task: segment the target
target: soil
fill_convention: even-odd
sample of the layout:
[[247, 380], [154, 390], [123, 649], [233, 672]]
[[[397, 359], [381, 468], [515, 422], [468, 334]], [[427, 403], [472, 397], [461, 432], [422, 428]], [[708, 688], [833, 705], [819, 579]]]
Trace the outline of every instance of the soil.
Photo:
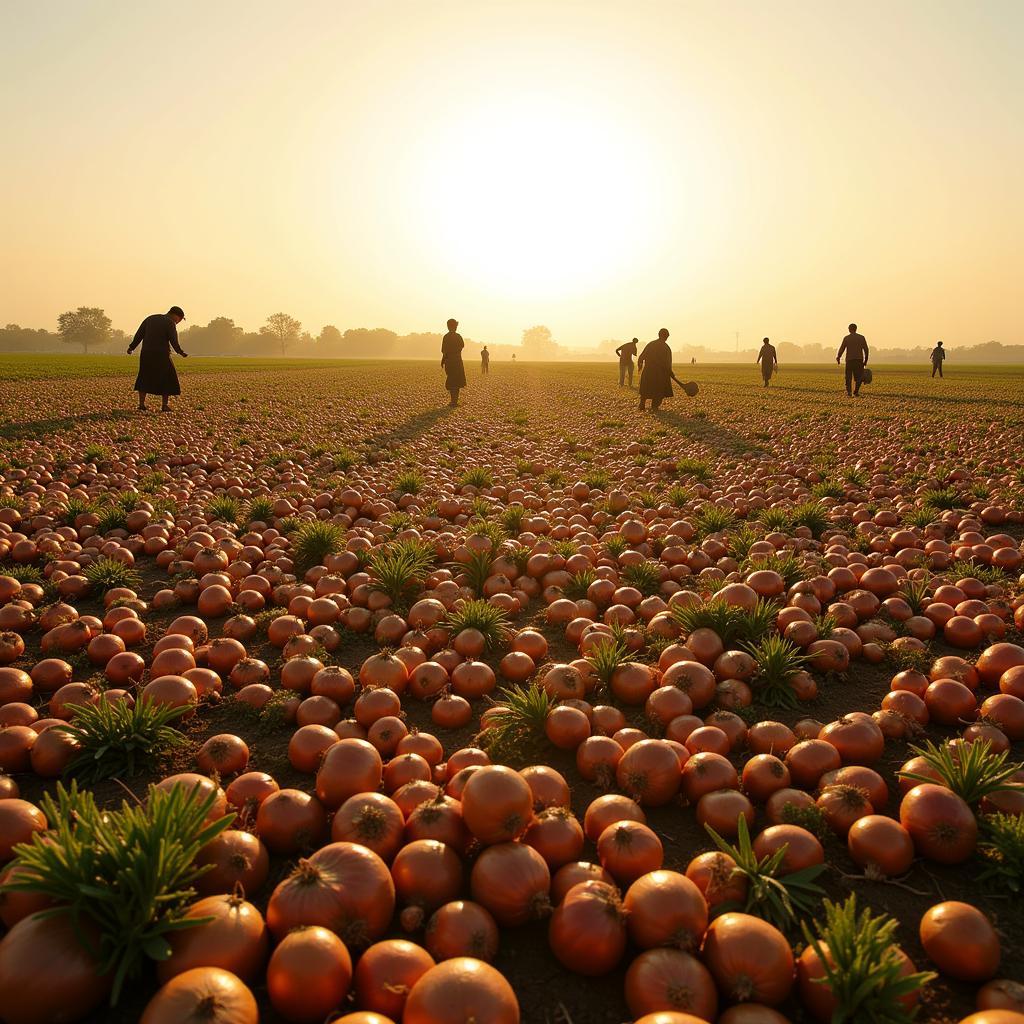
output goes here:
[[[827, 870], [818, 880], [830, 900], [842, 900], [855, 891], [859, 903], [893, 916], [899, 923], [898, 942], [921, 970], [930, 966], [917, 938], [919, 919], [929, 906], [943, 900], [962, 900], [979, 906], [993, 920], [1002, 938], [1003, 960], [998, 976], [1024, 980], [1024, 916], [1007, 895], [988, 891], [977, 883], [974, 863], [948, 868], [918, 860], [899, 883], [867, 880], [847, 854], [844, 840], [825, 838]], [[622, 995], [627, 955], [621, 968], [603, 977], [586, 979], [562, 969], [548, 949], [546, 924], [542, 922], [513, 930], [503, 929], [496, 965], [512, 983], [520, 1002], [523, 1024], [622, 1024], [632, 1019]], [[287, 760], [287, 746], [293, 727], [267, 724], [226, 692], [222, 700], [210, 703], [184, 728], [196, 745], [216, 733], [238, 733], [250, 746], [249, 770], [267, 771], [284, 787], [313, 791], [314, 777], [296, 772]], [[820, 680], [819, 696], [794, 711], [767, 710], [758, 717], [793, 723], [809, 716], [826, 723], [852, 710], [875, 710], [888, 689], [894, 667], [857, 661], [845, 677]], [[666, 866], [683, 872], [692, 857], [713, 847], [690, 811], [682, 803], [648, 810], [648, 822], [663, 840]], [[953, 1024], [974, 1010], [975, 987], [939, 977], [930, 986], [917, 1020], [931, 1024]], [[124, 991], [119, 1005], [86, 1017], [87, 1024], [126, 1024], [137, 1021], [157, 985], [151, 970]], [[193, 770], [194, 746], [180, 751], [160, 772], [93, 787], [97, 800], [105, 805], [118, 805], [128, 790], [142, 796], [150, 783], [171, 772]], [[549, 749], [542, 760], [564, 774], [572, 789], [574, 813], [582, 820], [587, 805], [603, 791], [579, 778], [573, 754]], [[430, 704], [407, 701], [403, 703], [409, 725], [439, 735], [447, 754], [473, 742], [475, 727], [443, 731], [430, 722]], [[911, 754], [906, 743], [889, 741], [883, 761], [874, 766], [887, 781], [891, 796], [886, 812], [894, 814], [898, 789], [895, 772]], [[329, 660], [356, 672], [363, 659], [379, 650], [370, 637], [345, 643]], [[530, 624], [548, 637], [550, 660], [566, 661], [578, 656], [557, 627], [548, 626], [541, 612]], [[249, 898], [263, 911], [275, 884], [291, 870], [295, 860], [274, 857], [267, 885]], [[263, 640], [246, 644], [250, 656], [266, 660], [275, 679], [280, 665], [280, 652]], [[16, 776], [24, 798], [34, 801], [55, 785], [31, 775]], [[185, 609], [146, 616], [153, 642], [176, 615], [189, 612]], [[166, 577], [147, 566], [139, 596], [147, 598], [166, 583]], [[269, 1004], [264, 987], [254, 986], [264, 1024], [284, 1024]], [[812, 1020], [795, 998], [779, 1008], [796, 1024]], [[77, 603], [81, 614], [102, 612], [99, 601]], [[38, 636], [34, 636], [23, 665], [38, 660]], [[934, 642], [933, 655], [965, 653]], [[588, 842], [580, 859], [597, 860], [593, 844]], [[1012, 759], [1024, 761], [1024, 743], [1015, 744]], [[651, 728], [639, 711], [631, 719], [647, 729]], [[222, 621], [212, 620], [211, 636], [218, 635]], [[928, 735], [935, 740], [943, 730], [930, 726]], [[408, 937], [398, 929], [397, 925], [389, 937]], [[739, 768], [745, 758], [742, 753], [732, 758]], [[88, 677], [90, 671], [76, 672], [76, 679]]]

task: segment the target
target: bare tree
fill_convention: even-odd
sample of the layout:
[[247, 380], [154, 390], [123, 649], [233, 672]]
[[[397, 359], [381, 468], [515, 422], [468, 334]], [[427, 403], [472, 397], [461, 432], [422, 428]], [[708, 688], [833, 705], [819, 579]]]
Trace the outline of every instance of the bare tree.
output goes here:
[[268, 317], [266, 325], [262, 327], [260, 333], [274, 338], [280, 346], [283, 357], [287, 348], [295, 344], [300, 339], [302, 324], [298, 320], [283, 312], [278, 312]]
[[93, 307], [80, 307], [76, 310], [64, 312], [58, 316], [58, 329], [63, 341], [69, 344], [82, 344], [83, 354], [87, 354], [90, 346], [100, 345], [110, 341], [112, 321], [105, 315], [104, 309]]

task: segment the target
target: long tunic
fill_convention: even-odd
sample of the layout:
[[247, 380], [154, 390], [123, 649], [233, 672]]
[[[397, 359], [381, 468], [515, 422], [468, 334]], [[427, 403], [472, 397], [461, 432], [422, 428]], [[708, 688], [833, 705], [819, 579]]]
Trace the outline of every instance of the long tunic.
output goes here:
[[639, 395], [641, 399], [670, 397], [674, 394], [671, 384], [672, 362], [672, 352], [667, 342], [657, 339], [648, 343], [640, 354], [637, 365], [641, 372], [639, 384]]
[[446, 390], [452, 391], [466, 386], [465, 370], [462, 358], [462, 351], [465, 345], [461, 336], [455, 332], [448, 332], [442, 340], [442, 365], [446, 371]]
[[777, 360], [776, 348], [770, 345], [763, 345], [758, 356], [758, 360], [761, 364], [761, 369], [763, 376], [767, 378], [771, 376], [774, 370]]
[[171, 347], [179, 354], [184, 355], [178, 344], [176, 326], [168, 314], [153, 314], [144, 319], [137, 331], [129, 348], [129, 353], [141, 344], [140, 367], [133, 390], [144, 393], [166, 395], [180, 395], [180, 387], [177, 374], [170, 355]]

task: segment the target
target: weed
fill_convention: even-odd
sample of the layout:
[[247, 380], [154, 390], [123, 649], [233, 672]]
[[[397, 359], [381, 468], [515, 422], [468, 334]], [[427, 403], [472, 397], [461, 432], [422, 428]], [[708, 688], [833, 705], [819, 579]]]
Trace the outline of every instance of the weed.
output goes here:
[[909, 1008], [906, 1001], [937, 975], [931, 972], [906, 973], [906, 958], [901, 956], [896, 945], [897, 921], [886, 914], [876, 914], [867, 907], [857, 914], [856, 895], [852, 893], [843, 905], [824, 900], [825, 921], [815, 921], [816, 936], [805, 922], [801, 922], [802, 934], [815, 952], [824, 971], [824, 977], [816, 980], [830, 991], [835, 1007], [831, 1018], [832, 1024], [910, 1024], [916, 1014], [916, 1007]]
[[297, 575], [301, 577], [312, 567], [323, 564], [326, 557], [344, 550], [345, 544], [345, 531], [339, 525], [320, 520], [303, 523], [297, 527], [291, 537], [292, 555]]

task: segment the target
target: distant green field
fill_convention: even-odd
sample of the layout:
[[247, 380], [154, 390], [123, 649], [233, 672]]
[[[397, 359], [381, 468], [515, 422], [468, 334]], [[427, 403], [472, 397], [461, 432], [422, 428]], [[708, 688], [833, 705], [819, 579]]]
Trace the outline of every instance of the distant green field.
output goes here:
[[[20, 380], [103, 377], [133, 375], [137, 371], [138, 355], [69, 356], [54, 354], [20, 354], [0, 354], [0, 380]], [[183, 375], [235, 372], [304, 370], [345, 365], [368, 365], [372, 360], [327, 360], [259, 358], [214, 358], [190, 357], [175, 360], [178, 372]]]
[[[127, 376], [136, 373], [137, 357], [124, 355], [18, 354], [0, 354], [0, 380], [62, 379]], [[401, 365], [415, 362], [430, 363], [428, 360], [323, 359], [222, 357], [215, 358], [192, 357], [174, 360], [178, 371], [183, 376], [202, 374], [298, 371], [307, 371], [319, 368]], [[1021, 365], [951, 365], [947, 363], [946, 378], [1018, 378], [1024, 371]], [[928, 365], [872, 363], [872, 369], [881, 377], [905, 379], [930, 376]], [[746, 370], [756, 376], [756, 366], [742, 363], [700, 363], [695, 368], [684, 362], [680, 364], [686, 372], [696, 371], [699, 377], [707, 373], [741, 374]], [[786, 372], [824, 371], [835, 364], [784, 364], [776, 383], [784, 386]], [[614, 365], [616, 359], [596, 360], [591, 358], [567, 363], [538, 364], [552, 367]], [[525, 360], [520, 365], [529, 365]]]

